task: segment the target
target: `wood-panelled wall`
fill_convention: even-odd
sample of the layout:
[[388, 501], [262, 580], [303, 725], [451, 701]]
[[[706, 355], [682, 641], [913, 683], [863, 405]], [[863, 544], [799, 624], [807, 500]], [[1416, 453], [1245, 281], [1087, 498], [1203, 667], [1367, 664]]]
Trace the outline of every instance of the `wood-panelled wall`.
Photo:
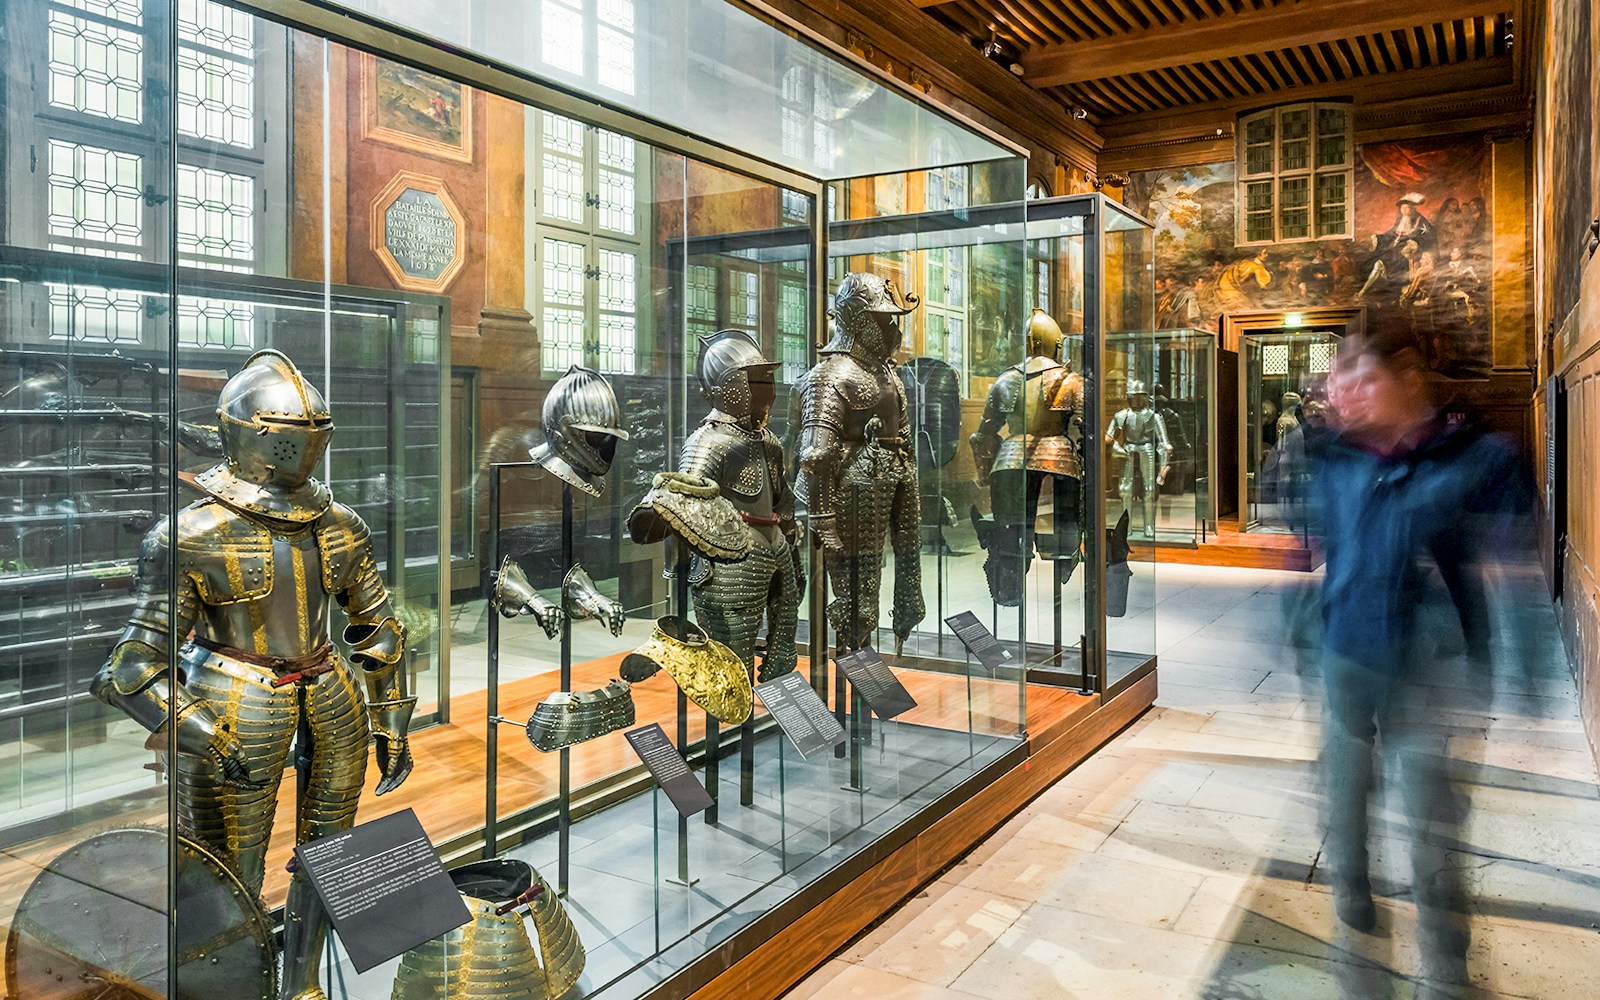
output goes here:
[[[1536, 130], [1534, 241], [1541, 374], [1563, 382], [1566, 392], [1566, 440], [1555, 485], [1565, 498], [1565, 510], [1544, 511], [1560, 579], [1559, 617], [1578, 685], [1582, 713], [1592, 749], [1600, 760], [1600, 254], [1595, 254], [1591, 226], [1600, 226], [1600, 116], [1594, 109], [1600, 101], [1600, 5], [1589, 0], [1552, 0], [1542, 34]], [[1551, 413], [1539, 425], [1543, 435], [1552, 434], [1560, 413]]]

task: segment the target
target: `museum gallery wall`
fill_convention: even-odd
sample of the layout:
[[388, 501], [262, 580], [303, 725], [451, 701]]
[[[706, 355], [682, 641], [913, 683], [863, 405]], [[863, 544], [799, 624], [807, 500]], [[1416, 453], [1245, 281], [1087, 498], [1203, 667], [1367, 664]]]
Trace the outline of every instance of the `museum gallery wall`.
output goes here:
[[[1560, 456], [1557, 427], [1591, 428], [1600, 417], [1600, 357], [1591, 352], [1600, 340], [1600, 255], [1595, 254], [1596, 224], [1600, 214], [1600, 117], [1594, 111], [1600, 92], [1600, 6], [1584, 0], [1552, 0], [1546, 25], [1536, 121], [1538, 250], [1543, 276], [1538, 297], [1541, 373], [1552, 377], [1552, 391], [1542, 394], [1542, 432], [1547, 436], [1539, 448], [1541, 497], [1555, 521], [1542, 536], [1549, 550], [1565, 640], [1578, 674], [1580, 698], [1592, 748], [1600, 745], [1600, 649], [1595, 640], [1600, 628], [1600, 505], [1593, 501], [1600, 483], [1600, 452], [1591, 433], [1568, 433]], [[1556, 491], [1566, 494], [1563, 506]]]
[[[1365, 307], [1368, 329], [1398, 328], [1412, 331], [1431, 347], [1436, 365], [1457, 375], [1482, 377], [1506, 360], [1494, 347], [1496, 269], [1523, 269], [1521, 257], [1496, 252], [1493, 138], [1483, 132], [1360, 144], [1355, 158], [1352, 238], [1239, 245], [1237, 165], [1231, 161], [1129, 173], [1123, 201], [1156, 223], [1157, 328], [1197, 327], [1217, 331], [1222, 314], [1261, 310], [1299, 311], [1323, 307]], [[1504, 331], [1517, 339], [1515, 354], [1521, 355], [1520, 331]]]

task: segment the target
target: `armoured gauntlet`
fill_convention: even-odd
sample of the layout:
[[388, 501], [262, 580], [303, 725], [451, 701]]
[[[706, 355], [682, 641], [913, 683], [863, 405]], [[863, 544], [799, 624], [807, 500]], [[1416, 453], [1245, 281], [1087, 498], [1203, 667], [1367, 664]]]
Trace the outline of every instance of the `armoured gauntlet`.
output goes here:
[[184, 686], [172, 684], [164, 651], [137, 639], [123, 638], [92, 684], [93, 693], [101, 700], [116, 707], [154, 733], [170, 723], [178, 754], [212, 760], [221, 781], [231, 787], [250, 789], [262, 787], [264, 783], [251, 780], [248, 763], [238, 739], [204, 699], [195, 699]]
[[573, 620], [595, 619], [605, 625], [612, 634], [620, 636], [625, 623], [625, 610], [620, 603], [604, 596], [581, 565], [574, 565], [564, 580], [563, 592], [568, 614]]
[[556, 638], [565, 626], [566, 614], [559, 604], [546, 598], [534, 589], [519, 565], [511, 557], [506, 556], [496, 576], [491, 602], [503, 617], [510, 618], [531, 614], [549, 638]]
[[[407, 694], [407, 676], [402, 663], [405, 641], [404, 628], [393, 616], [386, 616], [375, 620], [353, 620], [345, 632], [345, 638], [352, 648], [352, 661], [362, 666], [370, 728], [375, 740], [381, 776], [375, 793], [381, 796], [401, 786], [413, 768], [407, 737], [417, 698]], [[388, 608], [385, 603], [378, 611], [387, 614]]]

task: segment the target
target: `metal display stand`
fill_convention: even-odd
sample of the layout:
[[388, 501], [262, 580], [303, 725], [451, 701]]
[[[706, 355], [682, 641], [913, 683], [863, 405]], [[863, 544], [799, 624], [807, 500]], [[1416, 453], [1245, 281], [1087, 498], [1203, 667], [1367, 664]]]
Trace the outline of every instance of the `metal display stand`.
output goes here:
[[[486, 733], [486, 776], [497, 774], [498, 746], [498, 724], [523, 725], [499, 714], [500, 612], [491, 606], [489, 610], [486, 697], [489, 726]], [[557, 893], [567, 896], [569, 882], [571, 810], [571, 754], [569, 746], [558, 750], [559, 759], [557, 841], [558, 853]], [[500, 547], [502, 511], [502, 476], [506, 470], [539, 468], [538, 463], [531, 461], [492, 463], [489, 490], [492, 574], [498, 574], [504, 556]], [[497, 783], [492, 779], [486, 782], [484, 849], [486, 859], [498, 855]], [[571, 486], [564, 483], [562, 491], [562, 566], [571, 567], [574, 556], [573, 502]], [[560, 692], [570, 692], [572, 684], [571, 622], [566, 618], [561, 631]], [[565, 612], [565, 593], [561, 598]]]

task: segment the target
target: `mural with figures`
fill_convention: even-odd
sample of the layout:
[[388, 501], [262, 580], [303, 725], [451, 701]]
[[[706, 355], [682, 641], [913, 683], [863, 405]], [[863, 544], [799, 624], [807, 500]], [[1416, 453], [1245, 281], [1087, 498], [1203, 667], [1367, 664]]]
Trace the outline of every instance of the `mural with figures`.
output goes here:
[[1362, 145], [1355, 169], [1354, 239], [1305, 241], [1241, 247], [1237, 246], [1235, 164], [1231, 162], [1132, 173], [1123, 192], [1127, 205], [1156, 224], [1157, 327], [1217, 329], [1221, 314], [1251, 310], [1365, 306], [1369, 329], [1407, 329], [1425, 346], [1436, 369], [1461, 377], [1486, 375], [1491, 364], [1490, 309], [1492, 250], [1489, 147], [1480, 134]]

